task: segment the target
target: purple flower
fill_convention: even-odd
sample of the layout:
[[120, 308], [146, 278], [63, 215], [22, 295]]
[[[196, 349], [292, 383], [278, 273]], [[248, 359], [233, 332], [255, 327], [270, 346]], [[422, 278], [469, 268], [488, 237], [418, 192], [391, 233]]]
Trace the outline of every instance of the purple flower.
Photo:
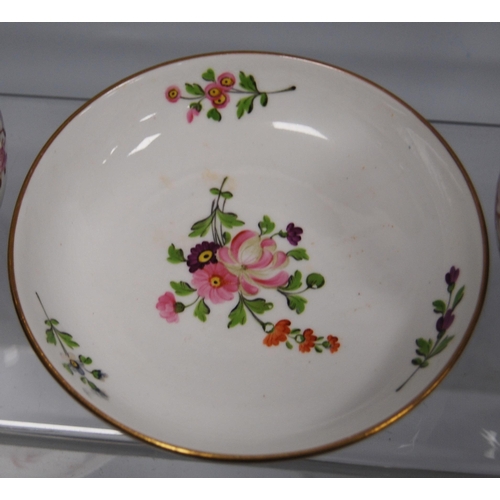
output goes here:
[[460, 271], [459, 269], [452, 266], [450, 270], [445, 276], [445, 280], [448, 285], [450, 285], [455, 284], [458, 279]]
[[453, 322], [455, 317], [452, 313], [452, 309], [449, 309], [445, 314], [445, 315], [441, 317], [437, 320], [436, 327], [437, 331], [439, 332], [443, 332], [449, 329]]
[[286, 236], [288, 241], [291, 245], [296, 246], [301, 239], [301, 234], [303, 233], [303, 229], [299, 227], [295, 227], [294, 223], [289, 223], [286, 228], [287, 236]]
[[210, 263], [217, 263], [216, 253], [220, 246], [213, 242], [209, 242], [205, 241], [190, 249], [190, 253], [187, 259], [187, 264], [191, 273], [193, 273], [201, 269], [206, 265]]

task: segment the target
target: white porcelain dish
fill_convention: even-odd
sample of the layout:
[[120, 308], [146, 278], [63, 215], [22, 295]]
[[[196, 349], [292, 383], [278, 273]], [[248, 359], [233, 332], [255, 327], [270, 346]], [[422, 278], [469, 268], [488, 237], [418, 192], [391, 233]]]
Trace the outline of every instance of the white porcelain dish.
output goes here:
[[466, 171], [444, 140], [424, 119], [394, 95], [358, 76], [325, 64], [289, 56], [260, 53], [227, 53], [204, 55], [163, 64], [127, 78], [87, 102], [58, 129], [40, 153], [26, 178], [14, 212], [9, 249], [9, 270], [14, 303], [29, 340], [49, 371], [71, 395], [99, 416], [136, 437], [169, 450], [211, 458], [244, 459], [282, 458], [317, 453], [352, 443], [387, 426], [413, 408], [440, 382], [464, 349], [481, 311], [488, 274], [488, 243], [480, 204]]

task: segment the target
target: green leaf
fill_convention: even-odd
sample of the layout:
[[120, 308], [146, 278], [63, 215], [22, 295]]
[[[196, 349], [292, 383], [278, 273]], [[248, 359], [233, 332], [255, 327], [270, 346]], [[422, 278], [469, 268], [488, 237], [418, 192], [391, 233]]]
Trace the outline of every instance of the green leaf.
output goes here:
[[92, 373], [93, 377], [99, 380], [103, 378], [104, 376], [104, 375], [101, 370], [95, 369], [96, 370], [92, 370]]
[[221, 115], [219, 111], [215, 108], [211, 108], [207, 113], [207, 117], [213, 119], [213, 120], [218, 122], [221, 121], [222, 116]]
[[173, 245], [175, 244], [171, 244], [168, 249], [168, 256], [166, 260], [169, 262], [174, 264], [179, 263], [185, 262], [186, 260], [184, 256], [183, 251], [182, 249], [178, 249]]
[[243, 299], [246, 306], [252, 311], [257, 314], [262, 314], [267, 311], [271, 310], [273, 307], [273, 303], [267, 302], [263, 299], [262, 298], [258, 298], [253, 300]]
[[246, 90], [253, 92], [258, 92], [257, 86], [254, 77], [251, 75], [246, 75], [244, 72], [240, 71], [239, 76], [240, 82], [239, 82], [241, 87]]
[[248, 97], [240, 99], [237, 104], [237, 117], [238, 119], [242, 117], [243, 116], [245, 112], [250, 113], [253, 111], [253, 103], [256, 96], [254, 95]]
[[432, 357], [438, 354], [444, 350], [452, 339], [455, 337], [453, 336], [446, 336], [436, 347], [431, 357]]
[[92, 389], [97, 392], [101, 392], [100, 391], [96, 385], [91, 381], [87, 379], [86, 379], [88, 384], [91, 388]]
[[233, 194], [231, 192], [227, 191], [223, 192], [222, 191], [221, 195], [223, 198], [227, 200], [232, 198], [233, 196]]
[[80, 354], [79, 359], [83, 364], [88, 365], [92, 363], [92, 359], [90, 357], [86, 357]]
[[189, 94], [199, 96], [203, 96], [205, 95], [204, 91], [200, 85], [196, 83], [192, 84], [186, 83], [185, 86], [186, 90]]
[[306, 281], [306, 285], [310, 288], [314, 289], [318, 289], [324, 286], [325, 282], [324, 278], [321, 274], [317, 273], [312, 273], [307, 276]]
[[207, 316], [210, 312], [210, 310], [203, 299], [201, 299], [198, 303], [194, 311], [194, 316], [199, 318], [203, 323], [207, 320]]
[[453, 311], [461, 301], [464, 295], [465, 290], [465, 286], [462, 286], [458, 291], [453, 302], [452, 309]]
[[288, 296], [287, 297], [287, 303], [288, 307], [292, 310], [295, 310], [297, 314], [301, 314], [305, 310], [305, 306], [307, 302], [307, 299], [297, 295], [290, 295]]
[[452, 294], [453, 291], [455, 287], [455, 283], [451, 283], [447, 288], [448, 293], [451, 294]]
[[228, 244], [231, 240], [231, 234], [228, 232], [224, 232], [223, 235], [223, 241], [224, 245]]
[[446, 305], [444, 301], [440, 300], [437, 300], [432, 303], [434, 307], [434, 311], [435, 313], [444, 314], [446, 311]]
[[171, 281], [170, 284], [175, 293], [180, 296], [184, 296], [192, 294], [195, 290], [195, 289], [191, 287], [188, 283], [183, 281], [179, 282]]
[[413, 365], [415, 365], [420, 366], [422, 363], [422, 359], [420, 358], [413, 358], [415, 359], [411, 359], [413, 360], [411, 361]]
[[423, 356], [427, 356], [429, 354], [431, 345], [430, 347], [429, 343], [424, 338], [420, 338], [416, 340], [416, 343], [419, 349], [417, 351], [418, 354]]
[[288, 341], [286, 341], [286, 347], [291, 350], [292, 348], [293, 350], [293, 345]]
[[199, 102], [193, 102], [189, 104], [189, 108], [194, 109], [195, 109], [199, 112], [201, 112], [202, 108], [202, 106], [201, 102], [197, 101]]
[[60, 323], [57, 320], [53, 319], [48, 319], [50, 320], [45, 320], [45, 324], [48, 326], [57, 325]]
[[75, 347], [80, 347], [78, 343], [73, 340], [72, 339], [72, 335], [69, 334], [64, 332], [58, 332], [58, 335], [63, 342], [70, 348], [72, 349]]
[[220, 194], [220, 190], [217, 188], [211, 188], [210, 191], [211, 194], [216, 195], [216, 196]]
[[244, 222], [238, 219], [236, 214], [223, 212], [221, 210], [217, 209], [217, 215], [223, 226], [224, 226], [231, 229], [231, 228], [244, 225]]
[[202, 74], [202, 78], [206, 81], [208, 81], [215, 82], [216, 78], [215, 79], [215, 74], [213, 69], [209, 68], [206, 72]]
[[324, 341], [322, 344], [323, 347], [326, 348], [330, 348], [330, 343], [328, 341]]
[[427, 361], [423, 361], [420, 365], [421, 368], [424, 368], [428, 366], [429, 364], [429, 362]]
[[298, 290], [302, 285], [302, 275], [300, 271], [298, 270], [297, 269], [293, 275], [289, 277], [288, 282], [284, 287], [279, 287], [279, 288], [284, 290], [291, 291]]
[[316, 352], [321, 353], [324, 351], [318, 346], [316, 345], [315, 344], [314, 348]]
[[264, 215], [262, 221], [259, 222], [258, 225], [262, 235], [265, 235], [270, 233], [275, 229], [275, 225], [267, 215]]
[[211, 215], [204, 219], [196, 222], [191, 228], [192, 232], [189, 235], [189, 237], [195, 237], [199, 236], [201, 237], [205, 236], [208, 232], [210, 228], [214, 214], [212, 213]]
[[230, 320], [228, 324], [228, 328], [231, 328], [239, 324], [244, 325], [246, 322], [246, 314], [243, 303], [243, 299], [242, 301], [241, 297], [238, 303], [232, 310], [228, 316]]
[[74, 375], [73, 371], [71, 369], [69, 364], [67, 363], [63, 363], [63, 367], [72, 375]]
[[87, 378], [85, 376], [81, 376], [80, 379], [82, 383], [87, 384], [88, 382]]
[[56, 345], [57, 343], [55, 336], [55, 335], [52, 329], [47, 329], [46, 332], [46, 337], [47, 343]]
[[260, 97], [260, 102], [263, 107], [267, 106], [268, 100], [268, 95], [266, 93], [262, 93]]
[[309, 257], [305, 249], [301, 248], [295, 248], [297, 249], [290, 250], [287, 254], [288, 256], [293, 258], [298, 261], [303, 260], [309, 260]]

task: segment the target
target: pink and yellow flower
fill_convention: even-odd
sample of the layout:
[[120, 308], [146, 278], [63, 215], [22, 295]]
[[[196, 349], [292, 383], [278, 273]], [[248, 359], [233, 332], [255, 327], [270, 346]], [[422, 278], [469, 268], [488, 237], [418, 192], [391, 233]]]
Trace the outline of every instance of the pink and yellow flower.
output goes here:
[[231, 274], [237, 277], [240, 288], [245, 294], [254, 295], [258, 293], [259, 287], [268, 288], [275, 288], [285, 285], [289, 278], [289, 274], [282, 270], [288, 265], [289, 259], [285, 253], [277, 250], [276, 243], [270, 238], [262, 239], [256, 231], [244, 230], [237, 234], [231, 242], [230, 246], [220, 248], [217, 255], [219, 262], [223, 264]]
[[219, 109], [224, 107], [228, 104], [230, 100], [229, 96], [226, 92], [226, 89], [217, 83], [211, 83], [205, 87], [204, 91], [206, 96], [211, 102], [214, 107]]
[[176, 103], [180, 98], [181, 96], [181, 92], [178, 86], [171, 86], [167, 88], [165, 92], [165, 96], [168, 101], [172, 103]]
[[232, 274], [221, 263], [211, 263], [198, 270], [193, 274], [192, 284], [197, 290], [199, 296], [208, 299], [215, 304], [234, 299], [234, 293], [238, 291], [238, 280], [236, 276]]
[[156, 307], [160, 314], [160, 316], [170, 323], [177, 323], [179, 320], [178, 312], [176, 309], [176, 300], [174, 294], [170, 292], [166, 292], [165, 294], [159, 297], [157, 302]]
[[218, 84], [225, 89], [228, 90], [232, 89], [236, 82], [236, 78], [233, 74], [229, 72], [225, 72], [220, 75], [217, 80]]

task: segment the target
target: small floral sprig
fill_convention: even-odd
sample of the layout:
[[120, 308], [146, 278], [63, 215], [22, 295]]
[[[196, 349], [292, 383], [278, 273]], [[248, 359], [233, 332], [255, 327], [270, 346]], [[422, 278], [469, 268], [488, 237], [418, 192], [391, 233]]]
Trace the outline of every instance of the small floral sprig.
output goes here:
[[[209, 215], [193, 224], [189, 236], [205, 238], [210, 232], [213, 241], [202, 241], [191, 248], [187, 259], [183, 250], [172, 244], [168, 248], [167, 261], [173, 264], [186, 264], [192, 276], [191, 281], [169, 282], [173, 292], [168, 291], [159, 297], [156, 306], [160, 316], [170, 323], [179, 323], [179, 315], [192, 306], [193, 315], [204, 323], [211, 311], [210, 306], [237, 299], [236, 303], [228, 315], [228, 328], [246, 324], [248, 317], [252, 318], [266, 334], [263, 343], [269, 347], [278, 345], [283, 341], [289, 349], [293, 349], [293, 343], [298, 344], [300, 352], [310, 352], [312, 348], [318, 353], [328, 348], [333, 354], [340, 346], [338, 338], [331, 335], [325, 338], [315, 336], [312, 329], [290, 329], [291, 322], [286, 318], [275, 323], [260, 318], [273, 308], [275, 304], [257, 296], [261, 289], [273, 289], [286, 299], [289, 309], [299, 314], [304, 312], [307, 302], [303, 294], [309, 290], [318, 290], [325, 285], [325, 278], [319, 273], [310, 273], [303, 284], [302, 273], [297, 269], [292, 275], [285, 271], [291, 260], [310, 260], [306, 250], [297, 246], [302, 239], [303, 229], [290, 222], [284, 230], [276, 230], [276, 224], [266, 214], [258, 224], [259, 231], [243, 229], [233, 236], [230, 231], [246, 224], [234, 213], [226, 211], [226, 202], [234, 197], [232, 193], [224, 189], [227, 176], [218, 188], [209, 189], [214, 198], [212, 202]], [[293, 248], [286, 252], [278, 249], [276, 241], [279, 237], [285, 239]], [[176, 297], [195, 296], [191, 303], [180, 302]]]
[[429, 360], [444, 350], [454, 337], [453, 335], [447, 335], [446, 333], [453, 323], [455, 318], [454, 312], [456, 308], [463, 299], [465, 292], [465, 284], [453, 295], [461, 270], [453, 265], [445, 276], [445, 281], [447, 285], [448, 298], [447, 301], [437, 300], [432, 303], [435, 313], [440, 315], [436, 323], [437, 336], [435, 342], [432, 338], [427, 339], [421, 338], [416, 339], [416, 343], [417, 347], [416, 352], [418, 356], [411, 360], [412, 364], [418, 366], [415, 370], [405, 382], [395, 390], [396, 392], [403, 388], [419, 369], [429, 367]]
[[292, 330], [290, 320], [284, 319], [277, 322], [272, 332], [263, 338], [263, 343], [269, 347], [278, 346], [283, 341], [288, 349], [293, 349], [293, 344], [289, 341], [291, 340], [298, 344], [300, 352], [307, 353], [313, 349], [320, 354], [324, 349], [329, 349], [331, 353], [337, 352], [340, 347], [338, 336], [328, 335], [327, 338], [315, 336], [313, 330], [309, 328], [302, 331], [296, 328]]
[[93, 362], [91, 358], [80, 354], [77, 356], [67, 350], [81, 347], [73, 338], [71, 334], [62, 331], [57, 328], [59, 322], [54, 319], [50, 319], [37, 292], [35, 292], [46, 317], [45, 324], [47, 326], [46, 333], [46, 337], [47, 343], [55, 345], [59, 344], [63, 352], [67, 362], [62, 363], [63, 367], [72, 375], [76, 374], [80, 375], [80, 379], [83, 384], [88, 386], [93, 392], [106, 399], [108, 398], [107, 394], [96, 385], [93, 380], [103, 381], [108, 376], [99, 369], [90, 369], [90, 366]]
[[166, 99], [173, 104], [181, 99], [191, 101], [187, 113], [187, 120], [189, 124], [203, 110], [204, 101], [208, 99], [210, 107], [207, 112], [207, 117], [217, 122], [221, 121], [222, 116], [219, 110], [225, 108], [229, 103], [231, 94], [243, 96], [236, 104], [236, 115], [239, 120], [245, 113], [249, 114], [253, 111], [254, 101], [258, 98], [262, 107], [268, 106], [268, 95], [292, 91], [297, 87], [292, 86], [285, 89], [274, 91], [261, 91], [258, 87], [254, 77], [250, 74], [246, 75], [243, 71], [239, 71], [239, 89], [236, 85], [236, 77], [231, 72], [224, 72], [217, 77], [213, 69], [209, 68], [202, 75], [202, 79], [209, 83], [202, 86], [197, 83], [185, 83], [185, 89], [188, 95], [183, 95], [179, 87], [175, 85], [169, 86], [165, 92]]

